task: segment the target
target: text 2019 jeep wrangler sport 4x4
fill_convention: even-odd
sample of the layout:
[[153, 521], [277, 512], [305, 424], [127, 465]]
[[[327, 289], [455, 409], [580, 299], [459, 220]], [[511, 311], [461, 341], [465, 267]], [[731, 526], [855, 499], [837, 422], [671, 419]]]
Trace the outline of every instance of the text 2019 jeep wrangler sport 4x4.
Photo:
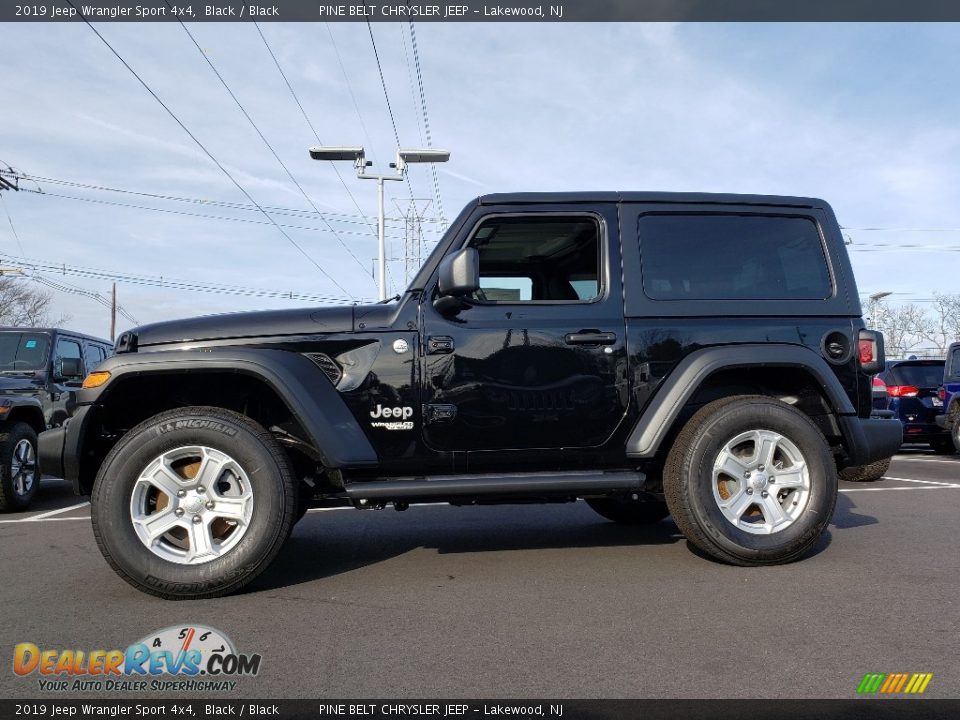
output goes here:
[[306, 507], [331, 504], [404, 509], [411, 502], [479, 503], [584, 500], [601, 515], [616, 522], [650, 524], [670, 515], [691, 543], [719, 560], [742, 565], [783, 563], [800, 557], [814, 545], [834, 511], [839, 471], [885, 462], [902, 443], [899, 421], [872, 419], [870, 376], [883, 365], [882, 336], [864, 329], [855, 282], [837, 222], [827, 203], [809, 198], [699, 194], [597, 193], [489, 195], [472, 202], [462, 211], [398, 303], [236, 314], [147, 325], [122, 334], [113, 357], [87, 377], [68, 426], [42, 434], [41, 461], [91, 497], [95, 536], [106, 559], [124, 579], [144, 591], [167, 598], [211, 597], [237, 590], [271, 563]]

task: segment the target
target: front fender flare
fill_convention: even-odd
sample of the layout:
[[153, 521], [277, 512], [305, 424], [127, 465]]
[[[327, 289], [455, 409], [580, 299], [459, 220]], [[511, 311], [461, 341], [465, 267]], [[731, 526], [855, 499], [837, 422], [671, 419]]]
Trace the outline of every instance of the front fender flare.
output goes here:
[[376, 453], [360, 426], [324, 373], [309, 359], [297, 353], [282, 349], [176, 350], [113, 356], [96, 369], [111, 372], [110, 381], [98, 388], [81, 390], [78, 394], [78, 405], [109, 404], [111, 390], [119, 385], [118, 381], [139, 376], [211, 372], [236, 372], [256, 377], [268, 385], [282, 400], [308, 435], [306, 439], [319, 451], [324, 466], [331, 468], [375, 465], [379, 461]]

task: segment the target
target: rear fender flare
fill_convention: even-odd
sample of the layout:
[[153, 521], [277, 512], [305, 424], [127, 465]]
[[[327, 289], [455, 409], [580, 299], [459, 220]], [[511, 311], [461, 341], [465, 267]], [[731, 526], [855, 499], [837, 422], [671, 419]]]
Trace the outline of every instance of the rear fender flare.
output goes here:
[[[643, 412], [629, 435], [626, 445], [626, 456], [633, 458], [651, 458], [657, 454], [661, 444], [686, 404], [709, 377], [720, 370], [750, 367], [793, 367], [805, 369], [814, 377], [838, 416], [856, 416], [856, 411], [838, 379], [824, 359], [804, 346], [781, 344], [742, 344], [744, 345], [708, 347], [687, 354], [666, 378]], [[857, 439], [848, 437], [844, 438], [855, 443]], [[841, 420], [841, 429], [846, 426]]]

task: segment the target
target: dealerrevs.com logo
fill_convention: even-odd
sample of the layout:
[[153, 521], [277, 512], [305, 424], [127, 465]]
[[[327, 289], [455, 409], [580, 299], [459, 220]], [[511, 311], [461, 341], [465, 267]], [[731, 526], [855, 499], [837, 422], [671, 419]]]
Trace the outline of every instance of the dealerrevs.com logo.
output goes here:
[[108, 692], [233, 691], [237, 685], [237, 677], [258, 675], [262, 658], [260, 654], [240, 654], [225, 634], [213, 628], [195, 624], [168, 627], [150, 634], [122, 650], [91, 650], [42, 648], [31, 642], [18, 643], [14, 648], [13, 672], [20, 677], [37, 676], [40, 691], [63, 692]]

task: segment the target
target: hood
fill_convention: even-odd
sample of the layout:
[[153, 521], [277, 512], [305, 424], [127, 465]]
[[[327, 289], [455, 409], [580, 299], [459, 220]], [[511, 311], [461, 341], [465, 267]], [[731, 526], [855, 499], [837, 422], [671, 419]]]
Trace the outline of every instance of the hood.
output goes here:
[[235, 313], [200, 317], [150, 324], [135, 328], [131, 331], [137, 338], [137, 347], [166, 344], [281, 336], [352, 332], [354, 328], [354, 306], [344, 307], [312, 308]]
[[42, 378], [36, 378], [44, 371], [35, 371], [28, 375], [24, 374], [0, 374], [0, 396], [7, 395], [35, 395], [44, 387], [44, 382]]

